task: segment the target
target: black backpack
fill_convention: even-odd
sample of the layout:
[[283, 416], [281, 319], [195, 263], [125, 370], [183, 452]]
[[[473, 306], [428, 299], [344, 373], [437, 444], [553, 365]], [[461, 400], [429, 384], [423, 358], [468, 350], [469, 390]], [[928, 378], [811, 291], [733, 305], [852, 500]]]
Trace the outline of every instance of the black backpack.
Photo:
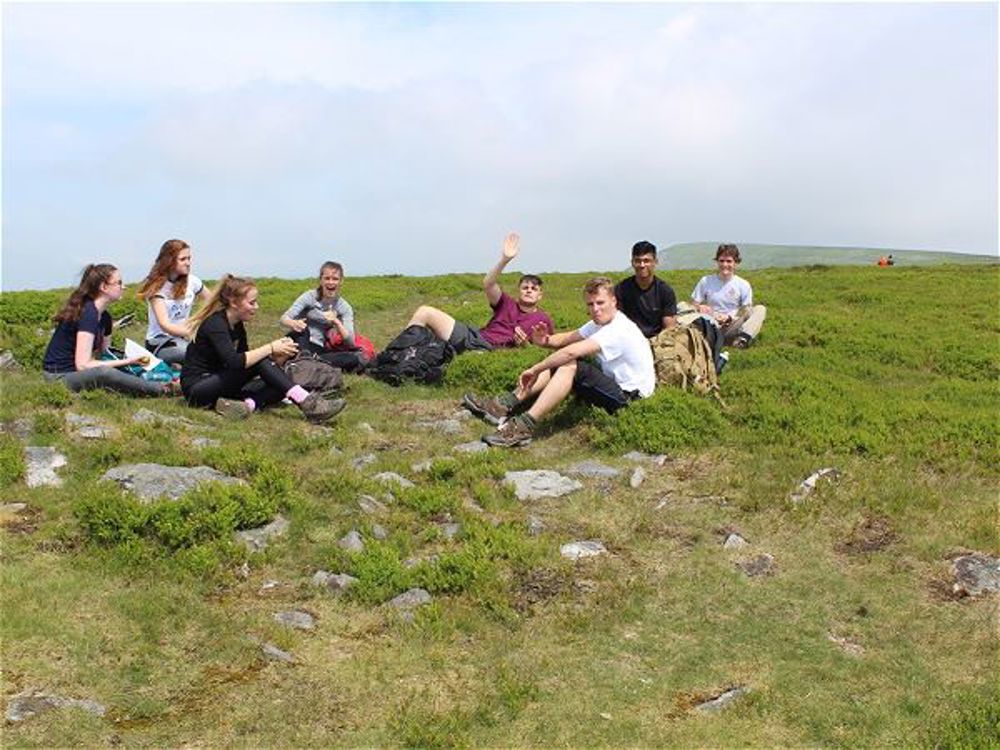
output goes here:
[[454, 357], [455, 350], [449, 343], [440, 339], [431, 330], [419, 325], [411, 325], [405, 329], [380, 352], [369, 366], [367, 371], [372, 377], [397, 387], [407, 380], [427, 384], [439, 383], [443, 377], [445, 365]]

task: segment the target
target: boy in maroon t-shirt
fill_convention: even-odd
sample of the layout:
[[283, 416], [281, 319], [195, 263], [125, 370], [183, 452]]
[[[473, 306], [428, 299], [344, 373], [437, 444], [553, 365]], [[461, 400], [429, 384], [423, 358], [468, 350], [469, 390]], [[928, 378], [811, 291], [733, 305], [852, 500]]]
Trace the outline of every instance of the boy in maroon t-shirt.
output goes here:
[[451, 344], [457, 353], [472, 350], [490, 350], [500, 347], [518, 346], [530, 343], [530, 331], [537, 326], [541, 326], [551, 335], [554, 331], [552, 320], [537, 306], [542, 297], [542, 280], [537, 276], [529, 274], [521, 277], [518, 284], [519, 294], [516, 300], [504, 292], [498, 284], [498, 279], [505, 266], [519, 254], [519, 236], [512, 232], [506, 238], [500, 260], [484, 278], [483, 284], [487, 299], [493, 311], [493, 315], [486, 325], [478, 330], [431, 306], [420, 306], [413, 314], [407, 326], [419, 325], [430, 329], [435, 335]]

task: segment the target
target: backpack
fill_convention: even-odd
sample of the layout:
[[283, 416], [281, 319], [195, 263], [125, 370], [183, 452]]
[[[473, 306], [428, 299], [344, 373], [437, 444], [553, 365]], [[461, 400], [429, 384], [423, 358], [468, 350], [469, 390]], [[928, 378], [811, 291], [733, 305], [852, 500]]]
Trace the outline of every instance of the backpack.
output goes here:
[[325, 393], [342, 388], [343, 378], [341, 370], [323, 361], [313, 353], [306, 351], [300, 351], [295, 357], [284, 364], [282, 368], [295, 385], [301, 386], [307, 390]]
[[447, 342], [438, 338], [431, 330], [419, 325], [411, 325], [405, 329], [380, 352], [368, 369], [368, 374], [377, 379], [396, 387], [408, 380], [426, 384], [439, 383], [443, 377], [445, 365], [455, 356], [454, 348]]
[[697, 327], [677, 326], [670, 329], [665, 329], [650, 341], [654, 359], [657, 383], [661, 385], [677, 386], [683, 389], [690, 389], [701, 395], [714, 394], [718, 397], [719, 389], [718, 379], [712, 350], [701, 331]]
[[345, 346], [342, 335], [334, 327], [327, 331], [325, 339], [325, 348], [330, 351], [345, 352], [356, 351], [363, 355], [364, 360], [367, 362], [373, 360], [376, 354], [373, 342], [368, 338], [358, 333], [355, 333], [354, 340], [355, 343], [353, 348]]

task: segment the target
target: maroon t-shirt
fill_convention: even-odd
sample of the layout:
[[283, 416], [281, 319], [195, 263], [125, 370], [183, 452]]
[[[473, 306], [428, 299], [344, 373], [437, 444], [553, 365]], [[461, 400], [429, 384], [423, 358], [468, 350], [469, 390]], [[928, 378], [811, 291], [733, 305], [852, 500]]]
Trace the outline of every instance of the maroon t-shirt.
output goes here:
[[528, 334], [535, 325], [542, 323], [549, 334], [555, 333], [553, 323], [547, 314], [539, 310], [528, 313], [522, 311], [515, 300], [503, 291], [494, 309], [493, 315], [487, 324], [480, 329], [480, 333], [485, 340], [495, 347], [506, 347], [514, 345], [514, 329], [519, 326]]

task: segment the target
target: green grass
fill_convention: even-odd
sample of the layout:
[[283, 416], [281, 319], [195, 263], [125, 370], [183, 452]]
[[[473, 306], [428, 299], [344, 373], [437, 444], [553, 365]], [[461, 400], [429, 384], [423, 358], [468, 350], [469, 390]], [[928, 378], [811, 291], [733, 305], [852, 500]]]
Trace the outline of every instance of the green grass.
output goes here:
[[[770, 314], [758, 345], [734, 354], [721, 382], [726, 406], [679, 391], [662, 392], [614, 417], [573, 403], [555, 413], [528, 450], [467, 455], [451, 451], [489, 429], [472, 419], [453, 436], [420, 425], [453, 415], [463, 391], [503, 389], [542, 352], [533, 349], [458, 357], [440, 387], [399, 388], [348, 376], [348, 408], [328, 431], [310, 427], [291, 409], [278, 409], [235, 425], [172, 400], [140, 401], [105, 393], [73, 395], [35, 373], [61, 292], [5, 293], [0, 300], [0, 348], [11, 347], [26, 371], [3, 374], [0, 421], [28, 420], [33, 445], [52, 445], [68, 457], [64, 486], [28, 489], [18, 439], [0, 433], [0, 478], [7, 502], [26, 502], [30, 509], [0, 532], [0, 632], [5, 696], [30, 688], [98, 700], [110, 709], [105, 720], [66, 710], [4, 727], [4, 747], [205, 745], [470, 747], [487, 746], [997, 746], [995, 600], [952, 600], [947, 594], [950, 556], [969, 548], [997, 555], [999, 347], [996, 266], [771, 268], [748, 275]], [[433, 303], [474, 324], [488, 318], [477, 275], [348, 278], [344, 291], [359, 315], [359, 329], [381, 346], [400, 330], [417, 303]], [[136, 461], [211, 466], [245, 480], [245, 486], [205, 486], [177, 502], [144, 506], [99, 478], [109, 466]], [[623, 471], [558, 500], [522, 504], [502, 482], [505, 471], [564, 467], [594, 457]], [[584, 322], [579, 290], [588, 274], [546, 275], [546, 305], [561, 329]], [[264, 280], [252, 341], [278, 334], [277, 316], [310, 281]], [[292, 521], [288, 535], [254, 556], [231, 543], [233, 529], [256, 525], [279, 511]], [[627, 486], [632, 465], [620, 456], [633, 448], [670, 456], [637, 490]], [[692, 713], [692, 704], [739, 683], [752, 692], [719, 717]], [[787, 496], [808, 473], [832, 465], [843, 473], [796, 507]], [[90, 415], [114, 428], [108, 441], [82, 441], [64, 421], [69, 412]], [[601, 539], [611, 553], [574, 564], [559, 557], [559, 545], [574, 539]], [[409, 622], [385, 602], [414, 585], [435, 595]], [[309, 584], [318, 569], [353, 574], [360, 583], [337, 598]], [[775, 556], [775, 575], [749, 580], [733, 563], [764, 551]], [[314, 633], [284, 630], [271, 616], [296, 607], [318, 618]], [[137, 407], [194, 421], [195, 429], [132, 423]], [[372, 477], [379, 471], [398, 471], [418, 486], [391, 492]], [[889, 532], [872, 550], [850, 546], [874, 520]], [[294, 653], [294, 667], [263, 660], [259, 639]], [[732, 528], [752, 542], [747, 552], [721, 550], [722, 538]], [[363, 553], [346, 553], [336, 542], [353, 528], [366, 540]], [[684, 297], [701, 273], [677, 270], [667, 277]], [[356, 504], [362, 493], [381, 499], [386, 510], [369, 517]], [[831, 633], [864, 646], [862, 657], [849, 656], [828, 639]], [[528, 535], [528, 515], [545, 520], [541, 535]], [[197, 435], [221, 440], [222, 448], [198, 448]], [[450, 519], [461, 527], [449, 540], [439, 526]], [[376, 460], [358, 471], [350, 462], [364, 453]], [[382, 542], [372, 535], [376, 522], [389, 532]], [[144, 309], [129, 300], [113, 314]], [[425, 473], [410, 467], [433, 458]]]

